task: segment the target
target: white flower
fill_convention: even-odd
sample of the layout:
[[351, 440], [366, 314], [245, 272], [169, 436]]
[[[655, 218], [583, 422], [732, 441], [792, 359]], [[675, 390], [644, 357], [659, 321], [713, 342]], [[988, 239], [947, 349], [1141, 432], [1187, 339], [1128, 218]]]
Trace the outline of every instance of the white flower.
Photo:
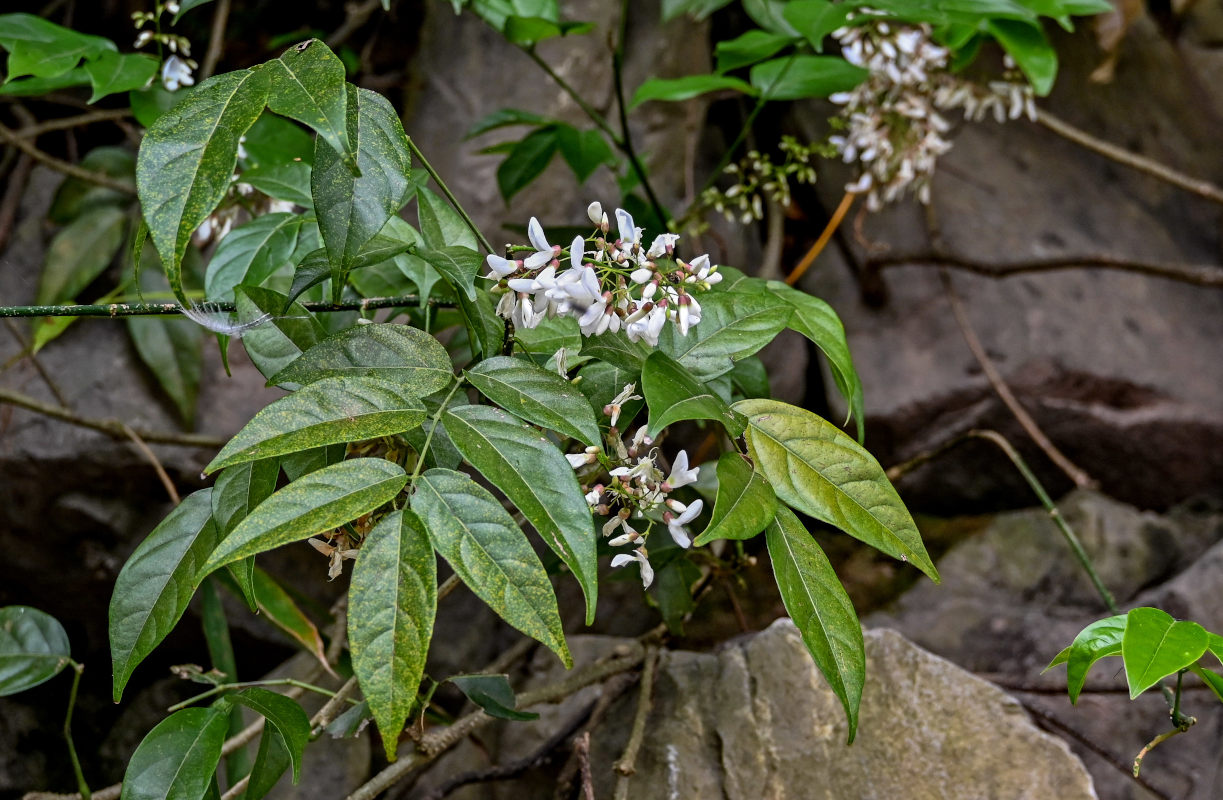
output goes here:
[[635, 226], [632, 216], [625, 209], [617, 209], [615, 213], [617, 221], [621, 249], [625, 251], [631, 251], [640, 241], [642, 229]]
[[698, 480], [700, 467], [689, 468], [689, 459], [685, 450], [681, 450], [675, 458], [670, 474], [665, 483], [668, 491], [690, 484]]
[[657, 236], [653, 241], [646, 254], [650, 258], [658, 258], [669, 254], [673, 251], [675, 243], [679, 240], [680, 236], [678, 234], [664, 233]]
[[515, 272], [523, 267], [523, 261], [519, 260], [512, 260], [501, 257], [494, 254], [489, 254], [486, 258], [486, 263], [488, 266], [497, 277], [504, 277]]
[[691, 544], [691, 537], [683, 526], [697, 517], [703, 508], [703, 500], [698, 499], [689, 506], [675, 500], [667, 500], [667, 505], [674, 511], [679, 512], [679, 516], [674, 516], [669, 512], [664, 514], [664, 520], [667, 524], [670, 533], [676, 544], [683, 548], [688, 548]]
[[632, 272], [630, 278], [635, 284], [645, 284], [650, 281], [654, 273], [653, 270], [646, 267], [642, 267]]
[[610, 475], [614, 477], [620, 477], [626, 482], [630, 481], [634, 478], [639, 478], [648, 479], [654, 471], [653, 459], [648, 457], [644, 457], [639, 460], [637, 464], [631, 467], [625, 466], [618, 467], [610, 471]]
[[574, 469], [577, 469], [584, 465], [593, 463], [598, 460], [598, 455], [601, 449], [596, 446], [588, 446], [582, 453], [572, 454], [566, 454], [566, 458]]
[[601, 222], [605, 217], [600, 201], [594, 201], [588, 205], [587, 210], [588, 219], [596, 226], [599, 226]]
[[541, 225], [535, 217], [531, 217], [528, 226], [528, 236], [532, 246], [536, 248], [536, 253], [526, 259], [525, 264], [528, 269], [534, 269], [551, 261], [560, 248], [551, 245], [547, 240]]
[[161, 72], [161, 79], [164, 87], [171, 92], [178, 90], [182, 86], [190, 86], [195, 83], [191, 73], [191, 67], [187, 61], [175, 55], [171, 55], [164, 61]]
[[652, 583], [654, 576], [654, 572], [652, 567], [649, 563], [644, 548], [639, 548], [631, 554], [619, 554], [613, 557], [611, 564], [612, 567], [621, 567], [637, 561], [640, 565], [643, 588], [648, 588]]
[[589, 506], [597, 506], [603, 493], [604, 487], [602, 484], [597, 484], [584, 496]]
[[586, 336], [599, 335], [607, 331], [610, 326], [610, 318], [615, 316], [608, 304], [612, 297], [611, 292], [606, 292], [595, 301], [588, 306], [583, 314], [579, 319], [579, 325], [582, 333]]
[[610, 418], [610, 426], [614, 427], [617, 423], [624, 404], [633, 399], [642, 399], [641, 396], [634, 393], [635, 387], [635, 383], [630, 383], [624, 387], [622, 391], [603, 409], [604, 413], [608, 414]]

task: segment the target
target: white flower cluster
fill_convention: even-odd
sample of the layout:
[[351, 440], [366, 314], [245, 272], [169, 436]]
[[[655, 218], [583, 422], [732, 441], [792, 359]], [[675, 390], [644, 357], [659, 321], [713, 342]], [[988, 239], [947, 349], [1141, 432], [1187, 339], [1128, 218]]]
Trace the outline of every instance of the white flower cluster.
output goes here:
[[[531, 253], [521, 260], [488, 255], [489, 276], [500, 281], [494, 290], [503, 293], [496, 311], [519, 328], [533, 328], [548, 316], [574, 316], [585, 337], [623, 330], [631, 341], [642, 340], [655, 347], [665, 323], [672, 321], [683, 336], [701, 320], [701, 306], [689, 291], [708, 288], [723, 278], [706, 254], [687, 262], [673, 256], [678, 235], [667, 233], [657, 236], [648, 248], [642, 245], [642, 229], [635, 226], [632, 216], [622, 208], [615, 211], [618, 238], [608, 240], [609, 220], [598, 201], [588, 205], [588, 216], [598, 229], [591, 238], [575, 237], [567, 253], [561, 246], [550, 244], [538, 220], [532, 216], [527, 230], [531, 246], [513, 249]], [[569, 268], [562, 268], [560, 259], [568, 257]]]
[[[604, 537], [612, 537], [609, 543], [612, 547], [632, 546], [632, 552], [617, 554], [611, 562], [613, 567], [639, 563], [644, 587], [648, 588], [653, 579], [653, 570], [649, 562], [646, 541], [659, 514], [674, 543], [687, 549], [693, 541], [687, 527], [703, 510], [703, 501], [698, 499], [689, 504], [668, 497], [669, 492], [698, 480], [700, 467], [690, 467], [687, 451], [679, 451], [666, 476], [658, 467], [658, 449], [649, 449], [652, 442], [646, 435], [646, 426], [640, 426], [626, 447], [614, 430], [621, 404], [640, 397], [634, 394], [635, 384], [628, 384], [604, 411], [612, 415], [613, 438], [616, 446], [611, 468], [606, 471], [610, 478], [609, 483], [583, 484], [587, 502], [595, 513], [610, 517], [602, 530]], [[582, 452], [565, 456], [574, 468], [580, 470], [585, 466], [599, 461], [599, 448], [591, 447]]]
[[930, 25], [904, 25], [878, 18], [882, 12], [864, 8], [858, 12], [868, 17], [865, 22], [833, 31], [846, 60], [869, 71], [869, 77], [852, 91], [834, 94], [829, 99], [845, 107], [842, 113], [846, 126], [844, 133], [829, 138], [847, 164], [857, 162], [862, 171], [857, 180], [846, 186], [846, 192], [865, 193], [872, 212], [913, 192], [923, 204], [930, 200], [930, 184], [938, 158], [952, 147], [946, 135], [951, 126], [939, 110], [962, 109], [969, 120], [980, 120], [992, 111], [998, 120], [1035, 115], [1032, 88], [1009, 63], [1006, 79], [981, 87], [952, 75], [948, 67], [949, 51], [932, 42]]

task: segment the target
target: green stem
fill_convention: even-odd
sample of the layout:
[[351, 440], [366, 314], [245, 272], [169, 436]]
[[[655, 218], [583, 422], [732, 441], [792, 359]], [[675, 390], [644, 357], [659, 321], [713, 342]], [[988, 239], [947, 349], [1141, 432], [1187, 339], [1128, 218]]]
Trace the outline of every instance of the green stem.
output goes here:
[[495, 252], [492, 246], [441, 177], [425, 157], [412, 138], [408, 136], [408, 143], [410, 151], [442, 191], [447, 200], [472, 232], [489, 255]]
[[662, 225], [669, 227], [670, 221], [650, 183], [645, 170], [634, 148], [628, 123], [626, 105], [623, 87], [623, 65], [629, 8], [629, 0], [622, 0], [620, 12], [619, 33], [613, 55], [613, 80], [617, 102], [619, 119], [623, 141], [622, 149], [629, 161], [632, 168], [646, 193], [655, 215]]
[[432, 417], [432, 423], [418, 456], [416, 465], [409, 479], [409, 485], [413, 486], [423, 470], [425, 457], [429, 450], [433, 436], [439, 423], [440, 417], [445, 410], [453, 396], [462, 384], [462, 380], [456, 378], [455, 383]]
[[329, 697], [334, 697], [336, 693], [318, 686], [294, 679], [270, 679], [257, 681], [239, 682], [218, 685], [209, 690], [187, 699], [168, 708], [169, 713], [176, 711], [213, 696], [230, 691], [254, 687], [283, 686], [290, 686], [317, 693]]
[[[126, 303], [62, 305], [0, 306], [0, 318], [11, 317], [115, 317], [182, 314], [182, 307], [177, 302], [169, 303]], [[399, 307], [417, 307], [423, 304], [417, 295], [405, 295], [394, 297], [381, 297], [336, 303], [311, 301], [300, 304], [307, 310], [316, 313], [325, 313], [356, 310], [360, 311]], [[235, 303], [209, 303], [209, 308], [221, 312], [235, 312]], [[451, 306], [430, 300], [425, 305], [447, 307]]]
[[74, 661], [69, 661], [70, 667], [73, 672], [73, 679], [68, 702], [66, 714], [62, 730], [67, 744], [70, 759], [80, 795], [83, 800], [91, 800], [91, 791], [86, 781], [81, 767], [71, 731], [71, 725], [80, 679], [84, 666]]

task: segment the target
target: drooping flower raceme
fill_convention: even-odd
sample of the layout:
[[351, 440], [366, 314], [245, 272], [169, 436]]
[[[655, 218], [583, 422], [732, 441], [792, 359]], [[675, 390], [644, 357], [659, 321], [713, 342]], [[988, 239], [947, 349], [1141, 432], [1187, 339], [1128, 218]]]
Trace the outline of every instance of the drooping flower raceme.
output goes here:
[[521, 259], [490, 255], [485, 259], [501, 296], [496, 312], [520, 328], [534, 328], [547, 317], [568, 316], [576, 319], [584, 337], [622, 330], [631, 341], [644, 341], [655, 347], [666, 323], [671, 322], [682, 336], [701, 321], [701, 306], [692, 293], [718, 283], [723, 277], [705, 254], [686, 262], [674, 255], [679, 235], [663, 232], [647, 247], [642, 244], [642, 230], [624, 208], [615, 210], [616, 238], [610, 238], [610, 220], [598, 202], [588, 205], [587, 215], [597, 228], [590, 238], [576, 237], [566, 249], [550, 243], [538, 220], [532, 217], [528, 226], [529, 245], [510, 250], [530, 254]]

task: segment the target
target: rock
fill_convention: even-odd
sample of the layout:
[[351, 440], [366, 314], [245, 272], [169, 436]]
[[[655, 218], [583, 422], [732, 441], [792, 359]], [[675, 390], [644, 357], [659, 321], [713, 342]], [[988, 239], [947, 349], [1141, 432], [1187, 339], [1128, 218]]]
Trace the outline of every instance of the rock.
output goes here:
[[[847, 726], [842, 707], [815, 668], [792, 622], [783, 618], [756, 636], [732, 644], [715, 654], [667, 650], [660, 658], [653, 706], [629, 791], [634, 799], [720, 797], [730, 800], [765, 798], [984, 798], [1096, 798], [1090, 778], [1080, 761], [1059, 740], [1037, 730], [1018, 705], [1000, 689], [919, 648], [894, 631], [878, 630], [866, 634], [867, 674], [857, 741], [846, 747]], [[593, 736], [591, 759], [596, 796], [611, 796], [615, 777], [610, 765], [622, 752], [637, 702], [633, 692], [620, 699]], [[531, 752], [565, 719], [597, 697], [598, 689], [589, 689], [556, 708], [546, 709], [540, 722], [504, 728], [495, 760], [504, 762]], [[452, 795], [456, 798], [550, 798], [553, 787], [539, 783], [470, 787]], [[606, 652], [615, 640], [603, 640], [593, 649], [586, 641], [578, 645], [586, 658], [593, 650]], [[454, 759], [440, 766], [451, 773], [461, 765]], [[559, 677], [559, 669], [535, 681]], [[412, 797], [423, 797], [428, 789], [424, 785]]]

